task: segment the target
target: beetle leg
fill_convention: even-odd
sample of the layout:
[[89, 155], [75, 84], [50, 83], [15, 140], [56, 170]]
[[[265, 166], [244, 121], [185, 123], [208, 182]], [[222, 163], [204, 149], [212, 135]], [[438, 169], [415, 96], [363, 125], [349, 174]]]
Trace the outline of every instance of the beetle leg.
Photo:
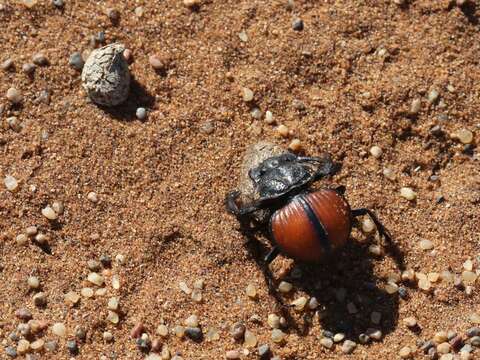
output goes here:
[[279, 249], [275, 246], [272, 247], [272, 248], [267, 254], [264, 258], [264, 262], [265, 261], [267, 265], [271, 263], [279, 254]]
[[264, 203], [260, 200], [255, 202], [247, 206], [239, 208], [236, 201], [241, 192], [237, 191], [233, 191], [227, 195], [226, 204], [229, 211], [233, 214], [237, 216], [242, 216], [247, 215], [264, 208]]
[[353, 217], [363, 216], [364, 215], [368, 215], [372, 220], [376, 226], [379, 233], [382, 236], [391, 244], [392, 240], [390, 233], [378, 219], [376, 215], [371, 210], [364, 208], [358, 208], [360, 209], [355, 209], [351, 210], [351, 213]]
[[305, 162], [310, 163], [317, 164], [317, 168], [313, 176], [314, 179], [316, 180], [326, 176], [332, 175], [335, 171], [335, 165], [331, 158], [330, 154], [326, 154], [322, 157], [299, 157], [296, 159], [300, 162]]

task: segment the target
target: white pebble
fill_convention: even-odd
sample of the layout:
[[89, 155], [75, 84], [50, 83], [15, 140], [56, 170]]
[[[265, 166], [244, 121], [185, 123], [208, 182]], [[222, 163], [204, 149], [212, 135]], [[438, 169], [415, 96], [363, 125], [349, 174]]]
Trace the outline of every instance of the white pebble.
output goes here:
[[382, 156], [383, 152], [381, 148], [378, 146], [372, 146], [370, 149], [370, 154], [374, 157], [378, 159]]
[[87, 195], [87, 199], [93, 203], [97, 203], [98, 201], [98, 197], [96, 193], [94, 192], [89, 192]]
[[16, 89], [12, 87], [8, 89], [6, 93], [6, 97], [10, 102], [14, 104], [19, 104], [21, 101], [22, 103], [23, 98], [19, 90]]
[[266, 111], [265, 116], [265, 122], [268, 124], [273, 124], [274, 122], [274, 120], [273, 115], [271, 111]]
[[250, 89], [245, 87], [243, 88], [242, 89], [242, 95], [243, 99], [245, 102], [249, 102], [253, 100], [254, 96], [254, 92]]
[[66, 328], [64, 324], [62, 323], [56, 323], [52, 325], [51, 330], [54, 335], [61, 337], [65, 337], [66, 335]]
[[416, 199], [417, 195], [411, 188], [407, 187], [402, 187], [400, 190], [400, 195], [406, 199], [410, 201], [412, 201]]
[[278, 290], [283, 293], [287, 293], [291, 291], [293, 287], [294, 286], [290, 283], [285, 281], [281, 281], [278, 287]]
[[54, 220], [58, 218], [58, 214], [49, 206], [47, 206], [41, 210], [42, 215], [48, 219], [50, 220]]
[[18, 181], [13, 177], [9, 175], [8, 175], [4, 178], [4, 182], [6, 189], [12, 192], [15, 191], [18, 187]]
[[39, 279], [35, 276], [29, 276], [27, 280], [28, 286], [32, 289], [38, 289], [40, 285], [40, 283]]
[[104, 281], [104, 280], [103, 276], [99, 275], [98, 273], [92, 272], [88, 275], [87, 279], [89, 282], [95, 285], [99, 286], [103, 285]]

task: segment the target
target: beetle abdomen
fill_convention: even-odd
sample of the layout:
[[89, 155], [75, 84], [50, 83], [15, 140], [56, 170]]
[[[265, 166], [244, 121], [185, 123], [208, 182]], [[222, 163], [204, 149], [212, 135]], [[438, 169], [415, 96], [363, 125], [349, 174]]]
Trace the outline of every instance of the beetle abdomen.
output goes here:
[[317, 261], [325, 254], [344, 245], [349, 238], [351, 226], [350, 206], [343, 197], [334, 190], [322, 189], [316, 192], [297, 195], [285, 206], [274, 213], [271, 220], [271, 229], [273, 237], [276, 243], [285, 254], [293, 258], [305, 261]]

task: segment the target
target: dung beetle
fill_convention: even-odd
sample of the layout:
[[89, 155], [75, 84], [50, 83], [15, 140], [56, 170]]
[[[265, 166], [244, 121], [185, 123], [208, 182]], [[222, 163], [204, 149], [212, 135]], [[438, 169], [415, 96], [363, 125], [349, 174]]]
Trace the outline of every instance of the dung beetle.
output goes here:
[[294, 259], [307, 262], [317, 261], [341, 247], [348, 241], [351, 231], [353, 219], [358, 216], [369, 215], [375, 224], [380, 235], [391, 243], [391, 236], [372, 211], [365, 208], [351, 209], [343, 194], [346, 189], [342, 186], [335, 189], [323, 188], [311, 191], [310, 186], [316, 181], [333, 173], [335, 167], [333, 162], [328, 154], [322, 157], [310, 157], [298, 156], [292, 153], [284, 153], [280, 155], [269, 157], [247, 173], [260, 197], [251, 203], [239, 206], [237, 199], [242, 194], [238, 191], [233, 191], [228, 194], [226, 200], [227, 209], [241, 221], [245, 221], [254, 213], [261, 210], [269, 210], [269, 229], [273, 245], [271, 250], [265, 258], [266, 263], [270, 263], [280, 252]]

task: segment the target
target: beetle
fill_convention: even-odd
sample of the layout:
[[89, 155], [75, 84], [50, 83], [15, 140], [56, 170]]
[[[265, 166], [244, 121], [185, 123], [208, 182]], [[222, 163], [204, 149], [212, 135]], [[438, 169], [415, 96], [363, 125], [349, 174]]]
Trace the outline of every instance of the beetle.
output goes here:
[[262, 210], [269, 210], [269, 226], [270, 236], [273, 241], [272, 248], [265, 258], [266, 263], [270, 263], [280, 253], [297, 260], [308, 262], [318, 261], [346, 244], [350, 235], [354, 218], [361, 216], [368, 215], [375, 224], [380, 235], [391, 243], [391, 235], [371, 210], [364, 208], [352, 209], [344, 196], [345, 187], [312, 189], [311, 185], [322, 178], [333, 174], [335, 167], [330, 155], [326, 154], [322, 157], [307, 157], [288, 152], [280, 155], [269, 157], [257, 166], [249, 170], [248, 175], [259, 195], [258, 199], [249, 204], [239, 205], [238, 200], [241, 193], [236, 190], [229, 193], [226, 199], [227, 209], [241, 221], [246, 221], [256, 212]]

